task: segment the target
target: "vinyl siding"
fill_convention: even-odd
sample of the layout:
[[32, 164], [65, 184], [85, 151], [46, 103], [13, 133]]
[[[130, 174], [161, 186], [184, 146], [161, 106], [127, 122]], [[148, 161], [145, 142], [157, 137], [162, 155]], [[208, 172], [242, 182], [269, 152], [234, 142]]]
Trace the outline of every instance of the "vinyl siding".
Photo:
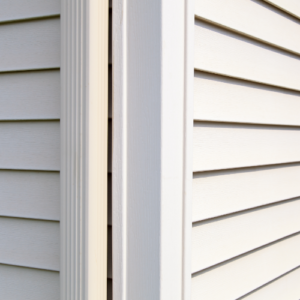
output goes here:
[[5, 265], [0, 265], [0, 294], [2, 299], [9, 299], [14, 300], [18, 299], [25, 300], [47, 300], [60, 299], [59, 290], [59, 272], [54, 272], [42, 270]]
[[21, 20], [23, 19], [40, 18], [44, 16], [47, 17], [54, 15], [60, 15], [60, 0], [29, 0], [25, 1], [21, 0], [10, 0], [8, 1], [2, 1], [1, 4], [0, 18], [0, 22], [15, 21]]
[[[192, 299], [219, 299], [221, 294], [223, 299], [238, 299], [243, 295], [260, 287], [264, 284], [273, 280], [294, 268], [299, 263], [298, 254], [300, 250], [300, 236], [297, 234], [264, 247], [247, 253], [242, 256], [231, 260], [227, 263], [219, 264], [216, 268], [193, 275], [192, 288]], [[287, 295], [282, 294], [282, 297], [277, 299], [299, 299], [286, 297]], [[273, 299], [273, 297], [262, 297], [256, 299]]]
[[[192, 268], [192, 300], [237, 299], [299, 299], [300, 293], [296, 286], [298, 268], [300, 264], [299, 251], [300, 244], [299, 231], [300, 191], [299, 187], [300, 169], [300, 121], [299, 117], [300, 99], [300, 50], [299, 45], [300, 21], [293, 16], [273, 5], [262, 1], [234, 0], [195, 0], [194, 109], [193, 173], [192, 240], [191, 264]], [[283, 284], [290, 287], [293, 291], [284, 291]], [[285, 1], [286, 6], [294, 1]]]
[[268, 3], [269, 3], [275, 7], [276, 7], [289, 14], [292, 16], [293, 16], [300, 19], [300, 4], [298, 0], [263, 0]]
[[59, 68], [60, 64], [60, 22], [59, 18], [50, 18], [50, 19], [31, 21], [2, 24], [0, 27], [0, 36], [1, 44], [0, 53], [1, 59], [0, 72], [9, 71], [14, 71], [38, 69], [51, 68]]
[[300, 284], [299, 286], [300, 278], [300, 266], [293, 270], [287, 274], [285, 274], [276, 280], [267, 285], [263, 287], [257, 291], [249, 295], [240, 299], [251, 300], [270, 299], [274, 300], [291, 299], [298, 299], [300, 292]]
[[59, 126], [60, 110], [60, 77], [59, 73], [60, 61], [60, 0], [30, 0], [26, 1], [12, 0], [1, 3], [0, 18], [0, 107], [0, 138], [1, 142], [0, 157], [0, 298], [18, 300], [54, 300], [59, 299], [59, 253], [60, 185], [59, 181], [60, 159], [60, 130]]
[[195, 15], [197, 19], [203, 19], [229, 29], [258, 40], [263, 41], [277, 47], [300, 54], [300, 27], [293, 17], [289, 17], [286, 13], [282, 12], [268, 4], [258, 0], [251, 1], [247, 0], [216, 0], [212, 1], [208, 0], [196, 0], [195, 5]]
[[0, 107], [1, 105], [0, 116], [1, 120], [46, 120], [53, 119], [58, 120], [60, 117], [60, 76], [58, 70], [49, 70], [47, 71], [0, 73]]
[[288, 53], [268, 45], [221, 28], [201, 21], [195, 20], [195, 69], [228, 76], [276, 86], [300, 91], [300, 83], [298, 79], [300, 75], [300, 61], [296, 55]]

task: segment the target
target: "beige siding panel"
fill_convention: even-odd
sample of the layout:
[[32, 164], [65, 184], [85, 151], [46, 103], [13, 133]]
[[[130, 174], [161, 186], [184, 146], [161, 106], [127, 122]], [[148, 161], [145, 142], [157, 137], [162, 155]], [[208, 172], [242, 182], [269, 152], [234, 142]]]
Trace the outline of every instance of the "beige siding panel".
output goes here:
[[1, 39], [0, 55], [1, 59], [0, 64], [0, 72], [3, 71], [22, 70], [48, 68], [56, 68], [60, 66], [60, 21], [58, 17], [53, 19], [49, 19], [26, 22], [12, 23], [5, 24], [0, 26], [0, 41]]
[[60, 13], [60, 0], [25, 0], [27, 1], [21, 0], [8, 0], [4, 1], [1, 1], [0, 22], [6, 21], [23, 19], [30, 18], [34, 18], [43, 16], [56, 15]]
[[0, 265], [0, 299], [7, 300], [60, 300], [59, 281], [59, 273], [57, 272], [46, 271], [19, 267], [3, 265]]
[[278, 46], [282, 48], [287, 49], [299, 54], [300, 52], [300, 22], [296, 22], [294, 18], [289, 16], [275, 8], [269, 5], [257, 0], [252, 1], [246, 0], [195, 0], [195, 15], [202, 18], [213, 22], [234, 30]]
[[255, 41], [245, 37], [199, 21], [195, 21], [195, 68], [199, 70], [203, 70], [211, 72], [264, 83], [297, 90], [300, 90], [300, 61], [299, 57]]
[[300, 186], [299, 182], [300, 174], [300, 163], [294, 165], [272, 166], [269, 167], [232, 170], [194, 174], [193, 183], [193, 203], [192, 218], [194, 222], [255, 207], [300, 196]]
[[194, 128], [193, 167], [193, 171], [202, 171], [253, 166], [291, 162], [295, 162], [300, 161], [300, 129], [291, 127], [261, 126], [229, 124], [223, 123], [195, 123]]
[[[192, 299], [195, 300], [203, 299], [207, 300], [226, 299], [236, 299], [265, 284], [287, 272], [294, 268], [300, 264], [300, 234], [281, 241], [241, 257], [230, 262], [202, 273], [195, 274], [192, 279]], [[266, 300], [273, 300], [273, 297], [263, 297], [257, 299]], [[283, 300], [292, 298], [282, 297], [277, 299]]]
[[300, 199], [298, 199], [267, 207], [257, 209], [223, 217], [218, 219], [214, 219], [194, 224], [192, 231], [192, 272], [196, 272], [244, 253], [294, 233], [300, 231], [299, 213], [300, 209]]
[[300, 126], [300, 93], [258, 84], [226, 77], [213, 75], [208, 73], [196, 72], [194, 80], [194, 119], [200, 120], [234, 122], [267, 124], [290, 125]]
[[0, 216], [7, 216], [28, 218], [52, 220], [59, 220], [60, 216], [60, 178], [58, 172], [41, 172], [19, 171], [12, 171], [2, 170], [0, 173]]
[[24, 72], [10, 73], [6, 73], [0, 74], [0, 108], [1, 106], [0, 115], [0, 120], [29, 119], [58, 119], [60, 116], [60, 76], [59, 71], [53, 71]]
[[242, 299], [249, 300], [264, 300], [268, 299], [277, 300], [296, 300], [300, 299], [300, 267], [284, 276], [264, 287]]
[[59, 271], [59, 241], [60, 237], [59, 230], [59, 223], [50, 221], [41, 221], [24, 219], [0, 217], [0, 263], [21, 266], [44, 269]]
[[46, 121], [44, 122], [0, 122], [0, 139], [1, 143], [0, 152], [0, 169], [24, 169], [47, 170], [60, 170], [60, 136], [59, 121]]
[[271, 4], [294, 16], [300, 19], [300, 4], [299, 0], [263, 0], [266, 2]]

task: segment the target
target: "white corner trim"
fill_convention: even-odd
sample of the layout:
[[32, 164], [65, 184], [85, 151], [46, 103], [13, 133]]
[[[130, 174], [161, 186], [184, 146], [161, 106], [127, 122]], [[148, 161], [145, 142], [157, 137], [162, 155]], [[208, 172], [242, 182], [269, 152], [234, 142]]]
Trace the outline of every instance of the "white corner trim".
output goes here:
[[191, 240], [192, 228], [192, 194], [193, 172], [193, 137], [194, 103], [194, 18], [194, 0], [186, 0], [185, 3], [185, 107], [184, 114], [185, 118], [184, 137], [184, 171], [183, 204], [183, 295], [182, 300], [191, 300], [191, 258], [192, 244]]
[[[194, 17], [192, 13], [193, 8], [189, 3], [186, 8], [183, 0], [154, 0], [150, 1], [130, 0], [114, 0], [113, 5], [113, 179], [113, 290], [114, 300], [162, 300], [169, 299], [176, 300], [189, 299], [184, 295], [189, 295], [190, 283], [187, 278], [191, 279], [190, 266], [185, 264], [189, 259], [189, 246], [185, 249], [185, 242], [190, 240], [189, 224], [191, 226], [190, 203], [192, 177], [191, 158], [185, 155], [191, 155], [191, 146], [185, 147], [186, 142], [191, 143], [192, 129], [192, 110], [193, 58], [188, 57], [190, 49], [186, 50], [186, 38], [190, 47], [192, 43], [191, 33], [186, 37], [187, 27], [192, 30]], [[193, 18], [186, 23], [186, 18]]]
[[106, 300], [107, 244], [107, 115], [108, 99], [107, 95], [108, 83], [108, 0], [62, 0], [61, 25], [61, 100], [62, 104], [61, 109], [61, 269], [60, 273], [61, 283], [61, 300]]

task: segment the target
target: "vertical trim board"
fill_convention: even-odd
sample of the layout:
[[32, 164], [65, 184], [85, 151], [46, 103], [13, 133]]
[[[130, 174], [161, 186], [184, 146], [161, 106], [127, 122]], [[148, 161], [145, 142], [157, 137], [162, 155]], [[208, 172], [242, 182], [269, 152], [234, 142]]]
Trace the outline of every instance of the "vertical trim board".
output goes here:
[[182, 269], [183, 277], [182, 300], [191, 300], [191, 257], [192, 245], [191, 241], [192, 235], [192, 209], [193, 187], [193, 125], [194, 103], [194, 0], [187, 0], [185, 3], [185, 68], [184, 72], [185, 88], [184, 115], [184, 162], [183, 177], [184, 175], [183, 194], [183, 239], [182, 243], [183, 247], [183, 271]]
[[62, 29], [61, 41], [62, 61], [61, 71], [62, 85], [61, 129], [62, 135], [61, 139], [62, 143], [61, 154], [62, 159], [61, 172], [61, 299], [70, 300], [97, 299], [106, 300], [107, 272], [107, 142], [108, 96], [107, 92], [108, 84], [108, 1], [78, 0], [62, 0], [62, 11], [61, 15]]
[[185, 3], [179, 0], [127, 1], [116, 0], [113, 4], [113, 63], [114, 101], [113, 116], [114, 120], [113, 147], [113, 278], [114, 300], [167, 299], [182, 300], [182, 277], [183, 185], [184, 97]]

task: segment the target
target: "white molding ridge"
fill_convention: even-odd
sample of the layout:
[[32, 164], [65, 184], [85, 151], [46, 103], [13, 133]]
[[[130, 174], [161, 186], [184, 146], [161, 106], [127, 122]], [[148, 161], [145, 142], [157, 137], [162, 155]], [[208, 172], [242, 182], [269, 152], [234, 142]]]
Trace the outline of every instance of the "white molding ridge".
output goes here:
[[107, 244], [107, 138], [108, 98], [107, 94], [108, 80], [108, 0], [62, 0], [61, 25], [61, 103], [61, 246], [61, 268], [60, 272], [61, 284], [61, 300], [106, 300]]

